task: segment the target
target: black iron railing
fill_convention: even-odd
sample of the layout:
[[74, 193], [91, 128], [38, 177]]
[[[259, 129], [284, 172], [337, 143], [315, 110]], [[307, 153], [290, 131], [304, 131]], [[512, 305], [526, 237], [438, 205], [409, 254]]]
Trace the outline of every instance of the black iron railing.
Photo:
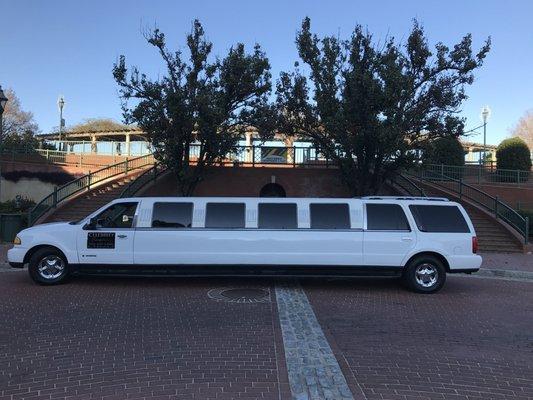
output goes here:
[[523, 238], [525, 244], [528, 244], [529, 232], [529, 221], [528, 217], [523, 217], [512, 208], [497, 197], [492, 196], [485, 192], [464, 182], [462, 179], [458, 179], [446, 175], [436, 169], [429, 169], [421, 167], [410, 171], [408, 175], [430, 183], [443, 189], [453, 193], [460, 199], [466, 199], [472, 202], [490, 212], [496, 218], [500, 218], [517, 231]]
[[122, 174], [126, 174], [134, 170], [140, 169], [152, 164], [155, 160], [151, 154], [127, 160], [108, 166], [87, 174], [64, 185], [55, 188], [54, 191], [44, 198], [29, 211], [28, 216], [28, 225], [31, 226], [49, 210], [56, 207], [59, 203], [70, 198], [75, 195], [83, 191], [91, 189], [91, 187], [100, 183], [105, 180]]
[[150, 168], [145, 171], [129, 184], [121, 193], [120, 198], [132, 197], [136, 195], [144, 186], [151, 182], [155, 182], [167, 169], [160, 166], [160, 164], [156, 163]]

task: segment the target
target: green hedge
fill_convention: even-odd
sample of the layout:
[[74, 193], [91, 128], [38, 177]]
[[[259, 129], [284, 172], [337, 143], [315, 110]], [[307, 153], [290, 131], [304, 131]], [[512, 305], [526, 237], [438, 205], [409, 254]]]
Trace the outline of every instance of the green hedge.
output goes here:
[[516, 136], [502, 141], [499, 145], [496, 152], [497, 164], [497, 169], [510, 169], [515, 170], [530, 171], [532, 166], [530, 149], [524, 141]]
[[427, 164], [440, 164], [456, 166], [465, 166], [465, 153], [463, 147], [458, 138], [451, 136], [438, 138], [429, 143], [424, 151], [423, 162]]

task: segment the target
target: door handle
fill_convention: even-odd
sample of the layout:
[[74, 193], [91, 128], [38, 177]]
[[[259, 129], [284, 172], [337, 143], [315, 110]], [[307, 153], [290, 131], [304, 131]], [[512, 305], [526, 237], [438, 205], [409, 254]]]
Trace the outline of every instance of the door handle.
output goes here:
[[414, 239], [411, 237], [402, 237], [401, 240], [404, 241], [411, 241]]
[[127, 235], [123, 234], [119, 234], [118, 237], [118, 238], [122, 239], [127, 238]]

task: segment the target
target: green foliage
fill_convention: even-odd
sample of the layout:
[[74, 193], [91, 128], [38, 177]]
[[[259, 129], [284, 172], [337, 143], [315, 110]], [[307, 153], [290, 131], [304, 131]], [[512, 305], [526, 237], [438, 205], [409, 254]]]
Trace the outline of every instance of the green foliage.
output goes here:
[[465, 153], [462, 145], [458, 138], [453, 136], [444, 137], [438, 138], [428, 143], [423, 156], [424, 163], [433, 164], [440, 164], [458, 166], [464, 166], [465, 162]]
[[[251, 54], [246, 53], [244, 45], [240, 43], [232, 47], [224, 58], [211, 58], [212, 44], [205, 39], [204, 31], [199, 21], [194, 20], [192, 32], [187, 36], [188, 60], [178, 51], [172, 52], [167, 49], [164, 35], [157, 28], [145, 36], [147, 41], [157, 49], [166, 67], [166, 74], [156, 80], [150, 79], [134, 67], [129, 73], [123, 55], [114, 66], [113, 75], [120, 89], [126, 123], [135, 123], [147, 133], [157, 160], [175, 172], [181, 195], [190, 196], [208, 167], [221, 160], [235, 149], [241, 136], [249, 126], [254, 126], [265, 138], [273, 134], [275, 123], [275, 113], [267, 101], [271, 88], [270, 62], [257, 44]], [[200, 145], [194, 159], [190, 159], [191, 149], [196, 144]]]
[[0, 213], [14, 213], [25, 212], [32, 208], [32, 207], [36, 205], [34, 201], [22, 196], [17, 196], [17, 199], [11, 200], [4, 202], [0, 202]]
[[527, 145], [521, 138], [514, 137], [503, 140], [499, 145], [496, 152], [497, 164], [497, 169], [512, 169], [517, 170], [530, 171], [532, 165], [531, 158], [531, 152]]
[[2, 120], [2, 139], [0, 143], [1, 149], [8, 150], [23, 148], [34, 148], [38, 147], [38, 142], [34, 135], [39, 131], [38, 125], [36, 124], [32, 113], [23, 110], [20, 101], [12, 89], [6, 89], [5, 94], [8, 99]]
[[86, 132], [109, 131], [118, 131], [130, 128], [132, 127], [115, 121], [109, 118], [88, 118], [81, 123], [68, 127], [67, 132]]
[[393, 37], [375, 45], [371, 34], [358, 25], [348, 41], [332, 36], [321, 38], [311, 32], [310, 20], [306, 17], [296, 39], [299, 55], [309, 72], [302, 72], [297, 65], [293, 72], [281, 74], [277, 87], [280, 132], [310, 139], [324, 154], [337, 163], [344, 181], [356, 195], [377, 193], [384, 180], [414, 162], [413, 150], [438, 137], [462, 135], [464, 120], [457, 115], [461, 104], [466, 99], [465, 86], [473, 82], [473, 71], [481, 65], [490, 48], [490, 39], [486, 42], [476, 55], [472, 53], [472, 35], [467, 35], [451, 49], [439, 42], [432, 53], [422, 28], [416, 21], [404, 45], [397, 43]]

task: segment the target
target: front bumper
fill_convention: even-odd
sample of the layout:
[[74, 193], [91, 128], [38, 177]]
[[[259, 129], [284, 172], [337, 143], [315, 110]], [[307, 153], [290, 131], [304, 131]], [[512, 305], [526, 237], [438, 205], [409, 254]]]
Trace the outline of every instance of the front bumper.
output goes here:
[[7, 254], [7, 258], [8, 262], [12, 267], [17, 268], [22, 268], [15, 265], [23, 265], [24, 263], [24, 258], [26, 254], [28, 249], [18, 246], [16, 246], [8, 250]]

